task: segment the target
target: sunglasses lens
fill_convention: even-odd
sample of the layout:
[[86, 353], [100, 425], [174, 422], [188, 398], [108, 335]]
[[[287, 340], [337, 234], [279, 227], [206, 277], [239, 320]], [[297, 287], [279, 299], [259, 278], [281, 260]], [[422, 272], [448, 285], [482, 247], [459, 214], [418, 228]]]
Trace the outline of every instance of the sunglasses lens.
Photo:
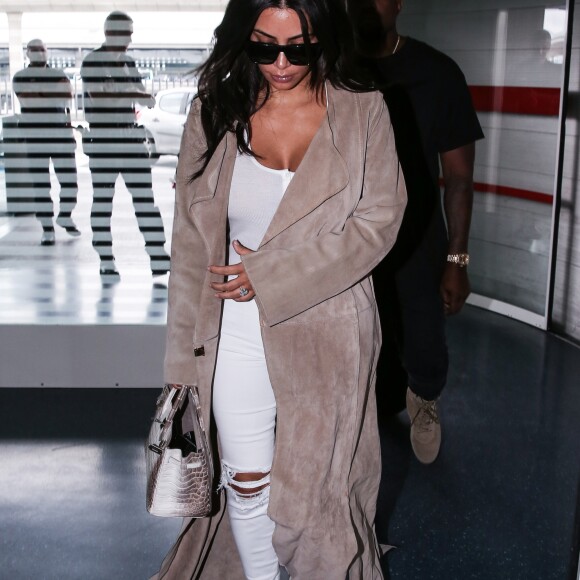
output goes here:
[[294, 65], [305, 65], [309, 64], [309, 55], [305, 43], [300, 45], [289, 45], [284, 48], [284, 52], [289, 62]]
[[277, 45], [255, 42], [247, 42], [245, 49], [248, 56], [255, 64], [272, 64], [276, 59], [280, 51], [279, 47]]
[[246, 45], [245, 49], [248, 56], [255, 64], [271, 64], [275, 62], [280, 52], [284, 52], [289, 62], [294, 65], [300, 66], [304, 66], [316, 61], [319, 57], [321, 53], [318, 43], [310, 44], [310, 51], [306, 44], [292, 45], [281, 45], [248, 41]]

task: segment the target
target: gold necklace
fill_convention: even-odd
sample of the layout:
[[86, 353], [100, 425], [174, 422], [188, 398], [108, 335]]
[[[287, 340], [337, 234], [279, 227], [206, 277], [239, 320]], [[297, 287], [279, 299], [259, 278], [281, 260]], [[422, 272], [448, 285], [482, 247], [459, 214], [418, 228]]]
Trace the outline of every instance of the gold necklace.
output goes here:
[[394, 48], [391, 54], [393, 55], [397, 51], [399, 44], [401, 38], [400, 35], [397, 35], [397, 40]]

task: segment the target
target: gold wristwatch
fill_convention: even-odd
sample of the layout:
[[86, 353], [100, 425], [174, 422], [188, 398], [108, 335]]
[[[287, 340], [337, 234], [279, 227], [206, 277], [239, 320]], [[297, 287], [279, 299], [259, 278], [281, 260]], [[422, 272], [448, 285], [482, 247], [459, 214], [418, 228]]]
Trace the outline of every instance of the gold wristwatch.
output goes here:
[[465, 253], [459, 253], [457, 254], [451, 254], [447, 255], [447, 262], [456, 264], [461, 267], [466, 267], [469, 263], [470, 259], [469, 254]]

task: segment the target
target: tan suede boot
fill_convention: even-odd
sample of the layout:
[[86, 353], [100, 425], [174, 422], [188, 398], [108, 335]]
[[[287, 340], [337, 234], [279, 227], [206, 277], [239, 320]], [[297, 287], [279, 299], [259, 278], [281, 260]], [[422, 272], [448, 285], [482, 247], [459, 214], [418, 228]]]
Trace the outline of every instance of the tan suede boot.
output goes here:
[[416, 457], [421, 463], [428, 464], [434, 462], [438, 455], [441, 443], [441, 429], [437, 406], [437, 401], [428, 401], [415, 394], [409, 387], [406, 396], [406, 405], [411, 423], [411, 430], [410, 434], [411, 444]]

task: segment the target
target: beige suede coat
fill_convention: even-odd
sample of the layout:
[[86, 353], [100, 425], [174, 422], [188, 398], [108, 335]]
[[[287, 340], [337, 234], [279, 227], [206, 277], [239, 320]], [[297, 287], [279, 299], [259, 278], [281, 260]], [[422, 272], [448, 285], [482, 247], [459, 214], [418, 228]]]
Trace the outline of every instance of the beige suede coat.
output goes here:
[[[406, 191], [398, 161], [388, 113], [380, 93], [354, 93], [327, 86], [328, 112], [285, 194], [258, 251], [242, 258], [257, 297], [268, 369], [277, 402], [276, 447], [271, 473], [269, 514], [276, 524], [273, 543], [281, 563], [287, 568], [293, 580], [365, 580], [382, 578], [373, 524], [380, 474], [380, 456], [373, 385], [380, 333], [370, 272], [394, 244], [406, 202]], [[175, 219], [173, 232], [165, 377], [166, 382], [198, 385], [207, 425], [211, 416], [212, 382], [220, 329], [221, 303], [208, 284], [215, 278], [206, 266], [225, 264], [228, 196], [236, 154], [236, 137], [229, 133], [220, 143], [202, 176], [190, 182], [205, 144], [197, 103], [186, 122], [177, 173]], [[183, 529], [156, 578], [173, 579], [242, 580], [244, 576], [224, 510], [225, 493], [216, 494], [213, 517], [184, 521]]]

